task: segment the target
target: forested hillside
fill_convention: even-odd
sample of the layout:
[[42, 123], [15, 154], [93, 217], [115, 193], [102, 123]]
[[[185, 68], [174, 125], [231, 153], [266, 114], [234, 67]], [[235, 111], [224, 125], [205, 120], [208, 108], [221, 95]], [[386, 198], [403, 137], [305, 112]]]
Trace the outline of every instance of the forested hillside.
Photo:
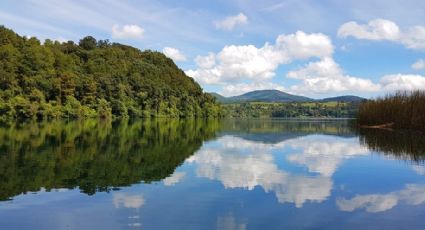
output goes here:
[[355, 118], [358, 110], [358, 103], [350, 102], [334, 102], [299, 102], [277, 103], [255, 102], [251, 102], [228, 104], [222, 104], [223, 116], [241, 118], [245, 117], [268, 118], [345, 118]]
[[25, 119], [31, 118], [38, 119], [92, 117], [111, 117], [115, 116], [124, 117], [202, 117], [217, 116], [219, 112], [219, 105], [215, 103], [215, 98], [203, 92], [200, 86], [175, 65], [173, 61], [161, 53], [152, 51], [141, 51], [132, 47], [116, 43], [111, 43], [107, 40], [97, 40], [90, 36], [81, 39], [78, 44], [71, 41], [61, 43], [57, 41], [47, 40], [43, 43], [36, 38], [26, 38], [0, 25], [0, 116], [3, 120], [20, 118]]

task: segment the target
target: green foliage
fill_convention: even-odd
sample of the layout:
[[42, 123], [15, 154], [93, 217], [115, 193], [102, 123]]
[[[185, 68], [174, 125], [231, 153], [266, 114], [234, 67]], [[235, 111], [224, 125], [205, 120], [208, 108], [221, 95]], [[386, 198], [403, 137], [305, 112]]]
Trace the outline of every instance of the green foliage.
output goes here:
[[71, 41], [63, 43], [46, 40], [44, 44], [35, 38], [28, 39], [18, 35], [11, 30], [0, 26], [0, 120], [17, 119], [41, 119], [64, 118], [99, 117], [107, 118], [116, 117], [209, 117], [220, 115], [220, 107], [210, 95], [205, 94], [196, 82], [175, 65], [173, 61], [161, 53], [148, 50], [144, 51], [128, 46], [103, 40], [96, 41], [94, 37], [88, 36], [80, 40], [78, 45]]
[[360, 104], [358, 116], [358, 124], [363, 125], [372, 126], [377, 125], [392, 124], [392, 127], [404, 129], [425, 129], [425, 91], [418, 91], [408, 92], [398, 92], [392, 95], [388, 95], [384, 97], [364, 102]]
[[339, 102], [298, 102], [278, 103], [256, 102], [245, 102], [247, 103], [227, 104], [223, 104], [222, 107], [224, 116], [231, 117], [254, 117], [258, 118], [265, 117], [294, 118], [319, 117], [332, 118], [352, 118], [356, 116], [358, 105], [357, 103]]
[[79, 188], [82, 192], [90, 195], [100, 191], [109, 191], [116, 188], [142, 182], [148, 183], [161, 180], [172, 174], [177, 166], [198, 150], [204, 141], [214, 137], [219, 126], [217, 120], [195, 119], [148, 119], [133, 121], [127, 119], [113, 122], [108, 120], [86, 119], [86, 120], [39, 122], [14, 123], [0, 127], [0, 179], [0, 200], [5, 200], [22, 193], [39, 190], [43, 188], [48, 190], [56, 188]]

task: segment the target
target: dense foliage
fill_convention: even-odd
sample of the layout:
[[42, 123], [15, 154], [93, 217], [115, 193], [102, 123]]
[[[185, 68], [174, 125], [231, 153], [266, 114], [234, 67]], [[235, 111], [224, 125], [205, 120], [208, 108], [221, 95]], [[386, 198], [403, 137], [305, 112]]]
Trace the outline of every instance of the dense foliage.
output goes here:
[[356, 116], [358, 107], [358, 103], [340, 102], [302, 102], [280, 103], [250, 102], [245, 103], [229, 104], [223, 104], [222, 106], [224, 115], [230, 117], [268, 117], [291, 118], [323, 117], [328, 118], [351, 118]]
[[358, 123], [361, 125], [373, 126], [378, 125], [387, 125], [396, 128], [411, 129], [425, 129], [425, 91], [415, 91], [413, 92], [398, 92], [392, 95], [388, 95], [384, 97], [362, 103], [359, 108], [358, 119]]
[[205, 119], [147, 119], [134, 121], [122, 120], [113, 123], [109, 120], [86, 119], [67, 122], [61, 121], [18, 123], [14, 123], [0, 128], [0, 192], [0, 200], [8, 199], [19, 194], [44, 188], [48, 190], [56, 188], [73, 188], [78, 187], [83, 193], [90, 194], [100, 191], [108, 191], [115, 188], [141, 182], [148, 183], [161, 180], [172, 174], [177, 166], [199, 149], [204, 141], [215, 136], [218, 126], [217, 120], [209, 121]]
[[71, 41], [61, 43], [57, 41], [46, 40], [43, 44], [36, 38], [28, 38], [20, 36], [11, 30], [0, 26], [0, 117], [4, 119], [19, 118], [36, 118], [40, 119], [86, 117], [109, 117], [113, 116], [128, 117], [208, 117], [217, 116], [219, 112], [219, 107], [212, 96], [202, 92], [201, 87], [174, 64], [172, 60], [166, 57], [161, 53], [147, 50], [143, 52], [135, 48], [116, 43], [111, 43], [107, 40], [97, 40], [90, 36], [81, 39], [78, 45]]

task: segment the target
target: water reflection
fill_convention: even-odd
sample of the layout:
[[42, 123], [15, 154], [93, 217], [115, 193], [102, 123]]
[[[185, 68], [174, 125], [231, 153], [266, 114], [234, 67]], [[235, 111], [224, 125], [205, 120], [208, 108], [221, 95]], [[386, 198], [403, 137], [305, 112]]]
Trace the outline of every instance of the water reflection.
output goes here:
[[400, 203], [404, 203], [410, 205], [419, 205], [425, 203], [425, 185], [409, 184], [405, 186], [405, 188], [399, 191], [392, 192], [384, 194], [357, 195], [351, 199], [341, 199], [337, 200], [337, 204], [340, 210], [345, 211], [353, 211], [357, 209], [364, 209], [368, 212], [382, 212], [391, 209]]
[[425, 133], [416, 131], [397, 131], [378, 129], [360, 129], [359, 132], [361, 143], [366, 146], [370, 149], [389, 156], [400, 159], [418, 162], [425, 161]]
[[142, 181], [146, 183], [163, 179], [172, 174], [177, 166], [201, 147], [203, 141], [213, 137], [216, 133], [217, 123], [193, 120], [185, 121], [172, 120], [124, 121], [116, 123], [104, 122], [96, 120], [87, 121], [36, 123], [13, 125], [0, 128], [0, 193], [0, 200], [4, 200], [18, 194], [30, 191], [37, 191], [43, 188], [49, 190], [55, 188], [73, 188], [78, 187], [83, 193], [92, 194], [98, 191], [109, 191], [116, 187], [130, 185]]
[[[302, 207], [304, 203], [308, 201], [320, 203], [329, 197], [333, 186], [332, 175], [344, 160], [359, 155], [367, 155], [369, 150], [358, 145], [356, 138], [337, 138], [330, 136], [307, 136], [272, 144], [258, 143], [233, 136], [225, 135], [209, 145], [204, 147], [195, 155], [186, 160], [197, 165], [197, 176], [219, 181], [227, 188], [240, 188], [252, 190], [257, 186], [261, 187], [266, 192], [274, 192], [279, 203], [294, 203], [296, 207]], [[286, 158], [289, 162], [306, 166], [309, 172], [318, 174], [300, 173], [293, 173], [279, 167], [275, 155], [283, 154], [288, 147], [294, 149]]]
[[308, 168], [309, 172], [315, 172], [328, 177], [332, 176], [345, 159], [349, 159], [358, 156], [364, 156], [369, 154], [369, 150], [365, 147], [359, 145], [356, 138], [336, 138], [328, 136], [309, 136], [302, 138], [288, 141], [287, 144], [295, 149], [294, 153], [287, 157], [289, 161], [295, 164], [305, 165]]
[[247, 228], [247, 224], [245, 223], [238, 223], [236, 219], [232, 214], [230, 214], [223, 216], [219, 216], [217, 219], [217, 230], [244, 230]]
[[82, 229], [122, 229], [135, 228], [158, 229], [282, 229], [343, 229], [353, 223], [356, 228], [367, 228], [372, 223], [401, 229], [408, 221], [410, 229], [425, 229], [424, 223], [418, 221], [425, 211], [425, 167], [423, 163], [423, 136], [382, 130], [353, 130], [348, 121], [225, 120], [217, 121], [140, 120], [109, 123], [98, 121], [59, 122], [12, 125], [0, 128], [0, 198], [14, 200], [0, 202], [0, 225], [8, 229], [61, 229], [65, 228]]
[[178, 183], [183, 180], [186, 175], [186, 173], [184, 172], [174, 172], [172, 175], [164, 179], [163, 180], [164, 185], [168, 186], [172, 186]]
[[117, 208], [123, 208], [132, 209], [133, 211], [128, 217], [128, 226], [131, 227], [139, 227], [143, 224], [140, 223], [140, 218], [139, 209], [145, 204], [145, 200], [143, 195], [135, 194], [130, 194], [119, 192], [120, 193], [115, 193], [113, 196], [113, 203], [116, 209]]

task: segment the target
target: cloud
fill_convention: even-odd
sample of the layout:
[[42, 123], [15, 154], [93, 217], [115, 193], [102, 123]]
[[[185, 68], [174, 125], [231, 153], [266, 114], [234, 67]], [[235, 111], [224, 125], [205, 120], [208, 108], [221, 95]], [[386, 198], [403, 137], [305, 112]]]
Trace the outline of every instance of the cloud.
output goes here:
[[400, 30], [398, 26], [393, 22], [388, 20], [380, 19], [371, 20], [367, 25], [361, 25], [354, 21], [348, 22], [344, 24], [339, 28], [338, 32], [338, 36], [343, 38], [351, 36], [358, 39], [379, 40], [391, 40], [395, 41], [399, 39], [400, 35]]
[[[329, 177], [333, 175], [345, 159], [349, 159], [358, 156], [368, 155], [369, 151], [368, 149], [359, 145], [357, 141], [353, 141], [353, 139], [340, 139], [336, 141], [332, 138], [326, 137], [305, 137], [301, 139], [297, 139], [288, 141], [287, 144], [297, 151], [301, 151], [300, 153], [292, 154], [287, 157], [290, 162], [308, 166], [307, 167], [309, 172], [320, 173], [321, 175]], [[310, 143], [307, 145], [304, 143]]]
[[144, 33], [144, 29], [137, 25], [126, 25], [120, 26], [116, 24], [117, 25], [113, 25], [112, 30], [112, 38], [119, 39], [139, 39], [143, 38]]
[[218, 54], [214, 54], [215, 58], [215, 62], [211, 58], [209, 65], [205, 60], [213, 57], [211, 53], [207, 56], [197, 58], [198, 69], [194, 70], [190, 70], [185, 72], [200, 83], [209, 84], [222, 84], [239, 82], [245, 80], [255, 80], [257, 81], [270, 79], [275, 75], [275, 71], [280, 63], [286, 62], [287, 58], [280, 51], [275, 49], [275, 47], [265, 43], [264, 47], [258, 48], [252, 45], [237, 46], [233, 45], [224, 47]]
[[401, 43], [405, 45], [407, 48], [421, 50], [425, 51], [425, 27], [421, 26], [413, 26], [415, 27], [410, 27], [405, 33], [401, 40]]
[[243, 230], [247, 229], [247, 223], [241, 222], [243, 223], [239, 223], [233, 215], [227, 215], [225, 216], [219, 216], [217, 219], [217, 228], [215, 229], [228, 230]]
[[124, 193], [117, 193], [113, 195], [113, 202], [115, 207], [118, 208], [122, 207], [129, 208], [139, 208], [144, 205], [145, 201], [143, 196], [141, 195], [132, 195]]
[[170, 47], [164, 47], [163, 49], [163, 53], [168, 57], [174, 60], [175, 61], [186, 61], [186, 58], [178, 49]]
[[411, 90], [425, 89], [425, 77], [421, 75], [409, 75], [399, 74], [395, 74], [393, 75], [387, 75], [381, 78], [380, 83], [383, 92], [384, 91], [406, 90], [410, 91]]
[[358, 195], [351, 199], [337, 199], [337, 205], [340, 210], [349, 212], [353, 211], [357, 209], [361, 209], [365, 208], [366, 212], [381, 212], [389, 210], [393, 208], [400, 203], [404, 203], [410, 205], [419, 205], [425, 202], [425, 185], [407, 184], [403, 190], [398, 191], [385, 194]]
[[270, 80], [275, 76], [275, 72], [280, 65], [289, 63], [294, 60], [305, 59], [316, 57], [322, 58], [332, 55], [333, 51], [333, 46], [330, 39], [326, 35], [318, 33], [316, 34], [307, 34], [301, 31], [287, 35], [279, 35], [274, 44], [265, 43], [262, 47], [257, 47], [253, 45], [233, 45], [225, 46], [218, 54], [210, 53], [206, 56], [198, 56], [195, 60], [198, 68], [194, 70], [188, 70], [186, 73], [202, 84], [216, 84], [220, 85], [240, 83], [247, 83], [244, 81], [258, 82], [262, 82]]
[[197, 65], [198, 66], [203, 69], [209, 69], [215, 66], [216, 64], [216, 57], [214, 53], [210, 52], [208, 55], [204, 56], [198, 56], [195, 58], [195, 62]]
[[391, 21], [383, 19], [374, 19], [363, 25], [353, 21], [341, 25], [338, 31], [338, 36], [343, 38], [350, 37], [350, 36], [358, 39], [375, 40], [386, 40], [401, 43], [406, 47], [410, 49], [425, 50], [425, 27], [421, 26], [416, 26], [410, 27], [406, 30], [402, 31], [397, 24]]
[[418, 175], [425, 175], [425, 166], [421, 165], [413, 165], [412, 168]]
[[232, 16], [227, 17], [222, 20], [216, 21], [214, 23], [216, 28], [219, 29], [231, 31], [232, 30], [237, 26], [240, 25], [244, 25], [248, 23], [248, 17], [242, 13], [239, 13], [239, 14]]
[[415, 63], [414, 62], [411, 66], [412, 69], [419, 70], [425, 69], [425, 60], [421, 59], [417, 60]]
[[306, 201], [315, 202], [321, 202], [327, 199], [330, 195], [333, 184], [332, 179], [320, 175], [316, 176], [298, 175], [283, 171], [279, 168], [271, 151], [285, 147], [285, 142], [273, 144], [260, 143], [246, 140], [232, 136], [224, 136], [216, 140], [221, 144], [204, 147], [188, 160], [189, 163], [195, 163], [197, 167], [196, 172], [198, 176], [220, 181], [226, 189], [241, 188], [252, 190], [258, 186], [264, 189], [265, 192], [274, 192], [279, 203], [294, 203], [296, 207], [301, 208]]
[[329, 37], [323, 34], [319, 33], [315, 33], [307, 34], [301, 31], [297, 31], [295, 34], [283, 35], [279, 35], [276, 41], [276, 46], [278, 50], [282, 50], [289, 58], [294, 59], [301, 59], [299, 60], [307, 59], [313, 57], [327, 57], [332, 56], [334, 49], [332, 42]]
[[301, 94], [321, 94], [337, 92], [378, 92], [382, 93], [403, 90], [416, 90], [425, 88], [425, 76], [408, 74], [398, 74], [386, 75], [381, 78], [377, 84], [368, 79], [356, 77], [345, 74], [338, 64], [331, 58], [327, 57], [318, 61], [309, 63], [300, 69], [288, 72], [286, 77], [294, 79], [301, 80], [301, 84], [296, 84], [290, 87], [290, 92]]
[[[386, 92], [397, 90], [407, 90], [425, 88], [424, 77], [420, 75], [397, 74], [383, 76], [377, 84], [371, 80], [346, 74], [333, 57], [334, 48], [329, 37], [323, 34], [309, 34], [299, 31], [293, 34], [278, 36], [274, 44], [265, 43], [261, 48], [251, 45], [235, 45], [225, 46], [218, 54], [210, 52], [205, 56], [196, 56], [195, 61], [198, 68], [187, 70], [186, 74], [192, 77], [201, 84], [216, 85], [222, 85], [221, 93], [227, 96], [238, 95], [252, 90], [271, 89], [286, 90], [293, 93], [307, 95], [327, 94], [331, 93]], [[300, 68], [288, 72], [286, 76], [301, 81], [289, 87], [285, 87], [272, 81], [276, 74], [278, 67], [296, 60], [306, 60], [315, 57], [320, 59], [316, 61], [312, 61]], [[395, 29], [390, 29], [395, 25], [381, 21], [372, 23], [370, 27], [381, 27], [358, 32], [358, 36], [367, 37], [374, 39], [395, 39]], [[343, 35], [348, 37], [347, 32], [340, 31]]]
[[168, 186], [172, 186], [176, 184], [182, 180], [186, 175], [186, 173], [184, 172], [176, 172], [174, 173], [170, 176], [164, 179], [163, 181], [164, 185]]
[[301, 84], [294, 85], [290, 88], [292, 92], [303, 94], [322, 94], [332, 92], [345, 92], [349, 91], [356, 92], [377, 92], [381, 87], [370, 80], [346, 75], [337, 63], [329, 56], [318, 61], [309, 63], [300, 69], [288, 72], [287, 77], [290, 78], [301, 80]]

